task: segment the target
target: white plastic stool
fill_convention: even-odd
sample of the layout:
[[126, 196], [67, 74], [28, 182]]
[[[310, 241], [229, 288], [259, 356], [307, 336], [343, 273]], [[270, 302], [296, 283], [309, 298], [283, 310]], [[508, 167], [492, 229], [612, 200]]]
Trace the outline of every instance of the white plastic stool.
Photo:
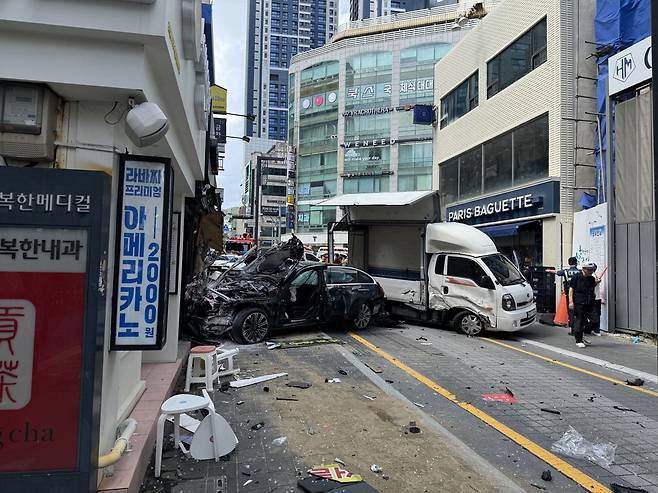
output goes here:
[[[240, 352], [237, 348], [229, 350], [225, 350], [220, 347], [210, 346], [197, 346], [191, 349], [188, 360], [186, 376], [185, 391], [189, 392], [192, 383], [203, 383], [209, 391], [213, 391], [214, 380], [222, 376], [232, 375], [241, 371], [234, 368], [234, 363], [233, 358]], [[227, 369], [222, 366], [221, 361], [226, 361]]]
[[[204, 388], [203, 393], [203, 397], [190, 394], [180, 394], [172, 396], [163, 403], [161, 407], [161, 413], [157, 423], [156, 450], [155, 477], [160, 477], [161, 471], [163, 442], [164, 440], [164, 425], [166, 420], [170, 416], [174, 418], [174, 441], [175, 449], [178, 450], [180, 441], [180, 414], [198, 410], [207, 409], [211, 414], [215, 414], [215, 410], [214, 405]], [[215, 443], [215, 461], [219, 460], [218, 443]], [[213, 421], [213, 437], [217, 435]]]

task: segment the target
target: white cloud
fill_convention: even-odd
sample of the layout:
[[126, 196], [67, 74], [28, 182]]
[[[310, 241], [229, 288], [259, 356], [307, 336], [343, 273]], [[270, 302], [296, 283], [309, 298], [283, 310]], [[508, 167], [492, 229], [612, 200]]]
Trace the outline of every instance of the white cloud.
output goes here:
[[[214, 0], [213, 5], [213, 39], [215, 54], [215, 83], [228, 89], [228, 112], [244, 114], [245, 95], [246, 31], [248, 22], [247, 13], [248, 0], [237, 1], [233, 0]], [[219, 186], [224, 188], [224, 200], [223, 209], [241, 204], [241, 186], [244, 160], [243, 151], [243, 142], [236, 139], [227, 139], [226, 150], [226, 157], [224, 161], [224, 171], [220, 171], [219, 178]], [[228, 121], [227, 130], [228, 135], [240, 137], [244, 135], [245, 125], [245, 119], [240, 117], [227, 116]]]

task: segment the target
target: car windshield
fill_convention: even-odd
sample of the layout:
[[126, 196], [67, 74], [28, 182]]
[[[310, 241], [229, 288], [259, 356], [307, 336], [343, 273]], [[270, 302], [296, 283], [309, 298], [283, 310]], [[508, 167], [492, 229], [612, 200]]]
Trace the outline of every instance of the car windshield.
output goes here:
[[523, 283], [525, 280], [514, 264], [501, 254], [496, 254], [481, 258], [494, 275], [499, 283], [504, 286]]

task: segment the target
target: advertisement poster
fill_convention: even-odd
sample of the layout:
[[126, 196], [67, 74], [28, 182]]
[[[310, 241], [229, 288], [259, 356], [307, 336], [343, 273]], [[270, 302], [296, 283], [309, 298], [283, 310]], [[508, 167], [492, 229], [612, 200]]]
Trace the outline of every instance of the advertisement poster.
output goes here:
[[596, 276], [603, 278], [597, 289], [597, 298], [602, 300], [601, 330], [607, 330], [607, 279], [609, 275], [607, 271], [608, 260], [606, 223], [607, 219], [607, 205], [604, 203], [590, 209], [574, 213], [573, 246], [573, 254], [578, 260], [578, 267], [587, 262], [594, 262], [597, 266]]
[[112, 349], [161, 349], [166, 331], [166, 316], [169, 276], [170, 209], [168, 164], [163, 161], [147, 160], [137, 157], [122, 160], [121, 173], [119, 210], [117, 214], [117, 244]]
[[78, 461], [78, 426], [80, 414], [81, 364], [85, 308], [86, 270], [88, 246], [87, 231], [82, 229], [54, 229], [23, 226], [2, 226], [0, 233], [0, 472], [22, 472], [46, 470], [75, 471]]

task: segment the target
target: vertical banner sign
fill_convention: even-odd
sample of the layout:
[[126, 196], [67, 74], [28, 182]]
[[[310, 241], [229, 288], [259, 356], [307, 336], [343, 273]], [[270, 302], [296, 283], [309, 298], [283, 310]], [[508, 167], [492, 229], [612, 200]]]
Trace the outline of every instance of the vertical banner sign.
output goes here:
[[102, 365], [102, 342], [104, 334], [105, 270], [109, 240], [107, 232], [109, 178], [105, 173], [51, 169], [0, 168], [0, 492], [95, 491]]
[[215, 135], [219, 144], [226, 144], [227, 126], [226, 118], [222, 118], [214, 117], [213, 119], [214, 129]]
[[288, 211], [286, 217], [286, 222], [287, 232], [294, 232], [295, 228], [295, 193], [296, 159], [295, 148], [292, 146], [288, 146], [287, 159], [286, 158], [288, 183], [287, 190], [287, 207]]
[[116, 350], [157, 350], [162, 348], [166, 339], [167, 305], [169, 286], [169, 258], [172, 176], [169, 159], [129, 155], [120, 157], [118, 206], [116, 233], [115, 279], [111, 349]]

